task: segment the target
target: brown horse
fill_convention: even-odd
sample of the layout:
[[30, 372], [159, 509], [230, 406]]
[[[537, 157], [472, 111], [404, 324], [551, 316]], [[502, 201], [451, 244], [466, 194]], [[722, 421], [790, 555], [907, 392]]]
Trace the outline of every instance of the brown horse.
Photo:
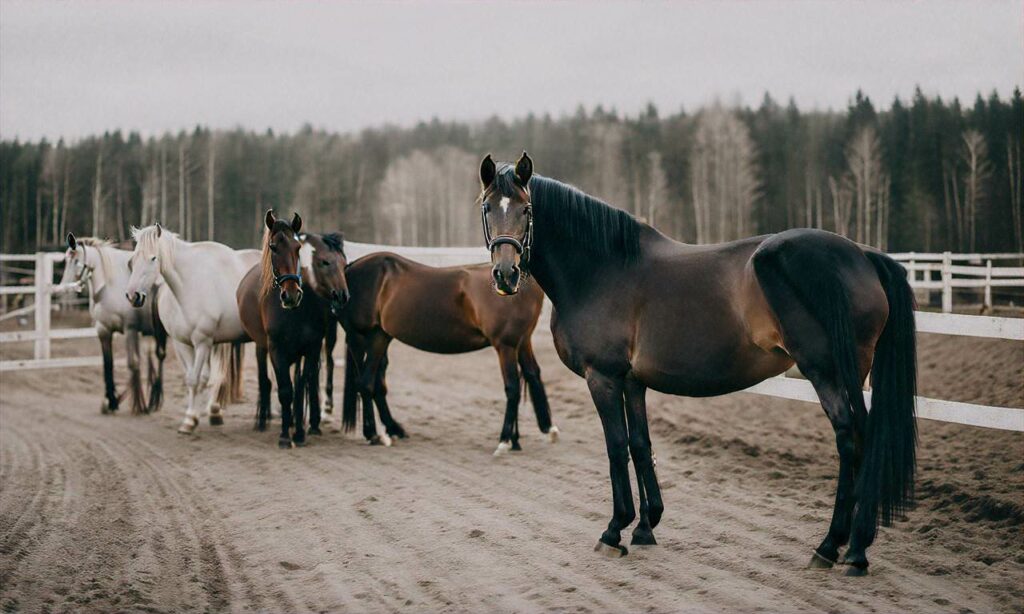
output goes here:
[[[272, 211], [267, 211], [262, 262], [253, 267], [240, 282], [236, 295], [243, 327], [256, 343], [259, 390], [257, 410], [257, 428], [264, 431], [270, 415], [270, 382], [267, 372], [266, 359], [269, 352], [276, 376], [282, 415], [282, 428], [278, 446], [283, 448], [305, 445], [304, 397], [309, 399], [309, 434], [320, 435], [319, 376], [320, 351], [326, 334], [335, 331], [337, 325], [329, 313], [344, 306], [348, 296], [344, 272], [346, 265], [341, 236], [336, 234], [322, 236], [311, 234], [299, 235], [302, 220], [296, 213], [291, 223], [275, 218]], [[293, 385], [290, 370], [295, 365], [295, 380]], [[313, 291], [304, 294], [303, 285]]]
[[[349, 430], [355, 426], [358, 393], [363, 398], [363, 434], [372, 443], [390, 443], [390, 436], [405, 437], [405, 431], [391, 416], [386, 397], [387, 348], [394, 338], [423, 351], [446, 354], [464, 353], [491, 346], [498, 354], [506, 395], [505, 419], [495, 455], [519, 449], [518, 408], [521, 396], [521, 378], [525, 379], [540, 429], [553, 442], [557, 440], [558, 428], [552, 425], [549, 406], [530, 340], [542, 309], [543, 293], [536, 285], [527, 285], [516, 297], [497, 297], [492, 289], [490, 266], [486, 264], [438, 268], [418, 263], [393, 253], [375, 253], [353, 262], [346, 272], [353, 299], [338, 315], [345, 332], [347, 348], [343, 424]], [[377, 403], [388, 437], [377, 436], [372, 403]]]
[[[631, 216], [560, 182], [533, 175], [533, 163], [525, 153], [516, 164], [497, 167], [488, 155], [481, 165], [481, 213], [498, 292], [516, 294], [524, 273], [529, 272], [553, 302], [552, 332], [559, 356], [570, 369], [585, 378], [604, 427], [615, 511], [597, 549], [622, 556], [621, 531], [636, 518], [627, 464], [632, 455], [638, 482], [640, 518], [631, 543], [650, 544], [664, 508], [654, 468], [645, 404], [646, 388], [686, 396], [713, 396], [741, 390], [796, 365], [813, 384], [835, 432], [841, 464], [831, 527], [812, 558], [813, 567], [830, 567], [839, 560], [839, 549], [850, 541], [844, 559], [850, 575], [863, 575], [869, 567], [865, 549], [874, 541], [878, 520], [887, 525], [912, 503], [916, 440], [914, 402], [916, 376], [913, 299], [903, 268], [887, 256], [822, 230], [799, 229], [717, 245], [691, 246], [674, 241]], [[861, 385], [870, 371], [874, 390], [870, 414], [866, 407]]]

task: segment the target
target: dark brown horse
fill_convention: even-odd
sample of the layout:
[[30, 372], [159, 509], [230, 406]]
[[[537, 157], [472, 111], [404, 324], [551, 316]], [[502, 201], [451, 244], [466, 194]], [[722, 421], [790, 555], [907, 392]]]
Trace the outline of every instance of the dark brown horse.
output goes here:
[[[638, 482], [640, 520], [631, 543], [650, 544], [664, 508], [654, 467], [645, 404], [646, 389], [687, 396], [711, 396], [742, 390], [796, 364], [815, 388], [835, 432], [841, 465], [831, 527], [812, 558], [812, 567], [830, 567], [839, 560], [840, 548], [850, 542], [844, 558], [849, 575], [863, 575], [869, 567], [865, 549], [874, 541], [878, 520], [887, 525], [912, 503], [916, 440], [914, 402], [916, 375], [913, 300], [904, 269], [889, 257], [822, 230], [799, 229], [717, 245], [694, 246], [677, 243], [627, 214], [560, 182], [533, 175], [533, 163], [525, 153], [516, 164], [497, 167], [488, 155], [482, 162], [480, 204], [498, 291], [513, 295], [527, 271], [553, 301], [552, 332], [559, 356], [570, 369], [586, 379], [605, 432], [615, 511], [597, 549], [622, 556], [621, 531], [636, 518], [627, 464], [632, 455]], [[871, 412], [866, 409], [861, 386], [870, 371], [874, 391]]]
[[[266, 358], [269, 353], [277, 381], [282, 421], [279, 446], [283, 448], [305, 445], [304, 398], [309, 400], [309, 434], [320, 434], [319, 377], [319, 362], [325, 334], [335, 331], [337, 325], [329, 313], [344, 306], [348, 295], [344, 272], [346, 264], [341, 235], [299, 235], [302, 220], [296, 213], [291, 223], [275, 218], [272, 211], [267, 211], [262, 261], [245, 275], [239, 285], [236, 295], [243, 327], [256, 343], [259, 390], [257, 413], [257, 428], [264, 431], [270, 415], [270, 381], [267, 373]], [[293, 364], [295, 368], [294, 385], [290, 372]], [[312, 291], [303, 293], [303, 285]]]
[[[549, 406], [530, 340], [542, 309], [543, 293], [534, 285], [527, 285], [516, 297], [497, 297], [492, 288], [491, 267], [487, 264], [438, 268], [420, 264], [393, 253], [375, 253], [354, 261], [346, 273], [353, 300], [338, 315], [346, 334], [346, 378], [342, 422], [348, 430], [355, 426], [358, 392], [363, 398], [363, 434], [372, 443], [390, 443], [390, 437], [405, 437], [404, 429], [392, 418], [387, 402], [385, 377], [388, 347], [393, 338], [427, 352], [450, 354], [470, 352], [490, 346], [498, 353], [506, 396], [505, 418], [495, 455], [519, 449], [518, 408], [521, 396], [521, 377], [525, 380], [534, 406], [539, 428], [553, 442], [557, 440], [558, 428], [552, 425]], [[375, 401], [389, 438], [378, 437], [373, 412]]]

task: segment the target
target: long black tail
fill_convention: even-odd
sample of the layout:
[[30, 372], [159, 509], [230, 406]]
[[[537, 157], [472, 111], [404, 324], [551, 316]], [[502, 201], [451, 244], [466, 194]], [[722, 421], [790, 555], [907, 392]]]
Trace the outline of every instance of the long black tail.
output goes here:
[[357, 380], [360, 369], [362, 356], [358, 356], [346, 338], [345, 365], [345, 378], [343, 392], [342, 426], [345, 432], [350, 432], [355, 428], [358, 416], [358, 387]]
[[915, 411], [916, 379], [916, 334], [913, 293], [907, 281], [905, 269], [885, 254], [867, 253], [876, 269], [889, 302], [889, 314], [885, 327], [877, 344], [871, 373], [872, 401], [867, 423], [865, 456], [858, 486], [860, 507], [875, 511], [876, 520], [887, 526], [913, 504], [917, 437]]

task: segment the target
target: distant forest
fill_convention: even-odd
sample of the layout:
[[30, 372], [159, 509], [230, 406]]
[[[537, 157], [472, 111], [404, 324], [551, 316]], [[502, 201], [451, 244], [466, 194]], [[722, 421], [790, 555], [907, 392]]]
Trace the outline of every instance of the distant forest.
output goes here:
[[350, 240], [409, 245], [480, 245], [481, 240], [474, 200], [478, 192], [477, 167], [485, 152], [510, 161], [526, 148], [540, 174], [569, 182], [641, 218], [681, 241], [706, 243], [803, 226], [824, 228], [891, 251], [1024, 251], [1022, 231], [1022, 138], [1024, 134], [1024, 103], [1018, 88], [1008, 100], [980, 96], [969, 106], [916, 93], [910, 101], [896, 99], [883, 111], [858, 91], [845, 111], [805, 111], [765, 96], [758, 107], [717, 105], [663, 115], [652, 105], [635, 117], [597, 107], [559, 118], [532, 115], [510, 121], [494, 118], [478, 123], [430, 121], [409, 128], [381, 127], [345, 135], [306, 127], [294, 134], [198, 128], [152, 139], [116, 131], [71, 142], [0, 141], [1, 253], [30, 252], [59, 246], [66, 232], [126, 240], [130, 226], [158, 221], [190, 240], [214, 239], [237, 247], [257, 246], [265, 209], [301, 213], [310, 229], [342, 229]]

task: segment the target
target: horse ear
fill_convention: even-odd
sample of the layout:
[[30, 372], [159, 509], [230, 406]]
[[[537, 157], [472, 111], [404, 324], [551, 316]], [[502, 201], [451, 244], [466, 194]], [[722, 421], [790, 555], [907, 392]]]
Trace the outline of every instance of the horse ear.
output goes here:
[[275, 217], [273, 213], [273, 209], [268, 209], [265, 215], [265, 222], [266, 226], [269, 230], [273, 230], [273, 226], [276, 221]]
[[530, 179], [533, 173], [533, 165], [532, 160], [524, 149], [520, 159], [516, 162], [515, 173], [516, 177], [519, 183], [522, 187], [528, 187]]
[[298, 213], [294, 213], [291, 225], [293, 232], [297, 234], [300, 230], [302, 225], [302, 220]]
[[156, 226], [157, 236], [158, 238], [162, 236], [162, 226], [161, 226], [158, 221], [155, 225]]
[[481, 163], [480, 170], [480, 178], [483, 189], [487, 189], [493, 182], [496, 176], [496, 166], [490, 154], [487, 154]]
[[77, 242], [76, 237], [70, 231], [67, 236], [67, 245], [70, 250], [77, 250]]

